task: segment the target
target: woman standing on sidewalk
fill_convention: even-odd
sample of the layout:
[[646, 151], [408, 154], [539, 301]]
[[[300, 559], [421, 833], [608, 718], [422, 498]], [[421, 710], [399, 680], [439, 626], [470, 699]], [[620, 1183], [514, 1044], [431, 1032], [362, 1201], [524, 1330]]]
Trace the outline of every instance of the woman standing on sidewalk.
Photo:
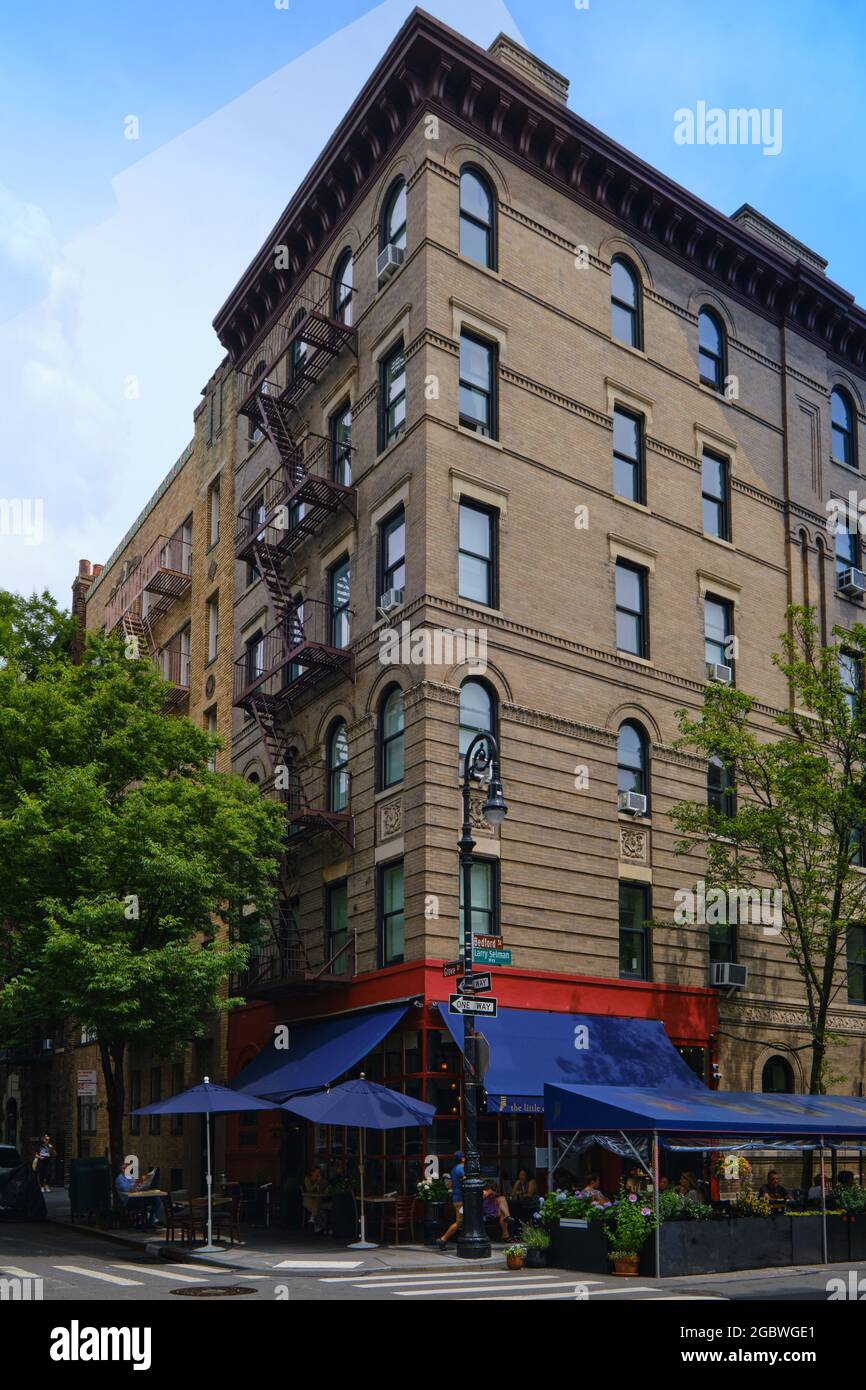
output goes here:
[[41, 1137], [37, 1143], [33, 1165], [43, 1193], [50, 1193], [49, 1181], [52, 1173], [53, 1162], [56, 1155], [56, 1150], [49, 1136], [46, 1132]]

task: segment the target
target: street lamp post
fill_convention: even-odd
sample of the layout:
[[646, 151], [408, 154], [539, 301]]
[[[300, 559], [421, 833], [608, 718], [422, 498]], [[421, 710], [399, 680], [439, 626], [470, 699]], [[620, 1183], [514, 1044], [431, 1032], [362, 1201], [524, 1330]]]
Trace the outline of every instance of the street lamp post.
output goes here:
[[[482, 1181], [477, 1139], [478, 1099], [481, 1087], [478, 1074], [477, 1037], [472, 1015], [466, 1014], [463, 1020], [464, 1172], [463, 1199], [463, 1220], [456, 1247], [457, 1256], [468, 1259], [486, 1258], [490, 1255], [491, 1246], [484, 1227]], [[473, 954], [471, 876], [475, 844], [471, 831], [471, 783], [483, 781], [485, 774], [490, 773], [487, 796], [483, 808], [484, 817], [491, 826], [500, 824], [507, 812], [500, 776], [498, 743], [491, 733], [479, 732], [471, 741], [465, 755], [462, 788], [462, 820], [461, 837], [458, 843], [464, 902], [462, 934], [462, 956], [464, 977], [473, 973]]]

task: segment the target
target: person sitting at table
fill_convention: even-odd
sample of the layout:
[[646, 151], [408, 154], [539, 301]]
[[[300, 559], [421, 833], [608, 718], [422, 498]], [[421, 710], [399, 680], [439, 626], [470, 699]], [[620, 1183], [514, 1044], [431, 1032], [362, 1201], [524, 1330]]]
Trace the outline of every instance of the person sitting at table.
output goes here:
[[765, 1197], [775, 1206], [780, 1206], [784, 1204], [788, 1196], [787, 1189], [781, 1184], [779, 1170], [769, 1170], [766, 1183], [759, 1189], [759, 1197]]
[[144, 1206], [147, 1228], [153, 1230], [164, 1224], [160, 1219], [160, 1197], [144, 1197], [139, 1195], [149, 1184], [152, 1172], [136, 1180], [131, 1175], [132, 1161], [120, 1164], [115, 1180], [115, 1188], [120, 1205], [126, 1209], [131, 1200]]
[[312, 1225], [315, 1233], [321, 1234], [325, 1228], [325, 1214], [323, 1208], [323, 1199], [327, 1190], [327, 1185], [321, 1169], [318, 1165], [314, 1165], [310, 1172], [304, 1179], [302, 1185], [302, 1203], [309, 1219], [307, 1223]]
[[681, 1175], [674, 1189], [685, 1202], [692, 1203], [700, 1203], [701, 1199], [701, 1195], [694, 1175], [688, 1171], [684, 1171]]
[[505, 1241], [510, 1240], [510, 1229], [509, 1225], [510, 1213], [506, 1198], [498, 1193], [495, 1184], [492, 1180], [485, 1180], [482, 1191], [484, 1220], [499, 1221], [501, 1237]]
[[[812, 1186], [808, 1189], [807, 1196], [808, 1200], [820, 1202], [822, 1194], [821, 1173], [819, 1169], [814, 1174]], [[824, 1189], [825, 1195], [829, 1193], [832, 1186], [829, 1175], [825, 1174], [824, 1185]]]
[[531, 1171], [522, 1167], [518, 1172], [517, 1176], [512, 1185], [510, 1196], [512, 1200], [527, 1200], [535, 1197], [537, 1193], [537, 1183]]
[[600, 1187], [600, 1178], [598, 1172], [590, 1172], [585, 1179], [585, 1186], [576, 1194], [582, 1198], [588, 1198], [595, 1206], [610, 1206], [610, 1201]]
[[842, 1189], [847, 1190], [854, 1189], [856, 1185], [853, 1171], [847, 1170], [843, 1170], [838, 1173], [836, 1186]]

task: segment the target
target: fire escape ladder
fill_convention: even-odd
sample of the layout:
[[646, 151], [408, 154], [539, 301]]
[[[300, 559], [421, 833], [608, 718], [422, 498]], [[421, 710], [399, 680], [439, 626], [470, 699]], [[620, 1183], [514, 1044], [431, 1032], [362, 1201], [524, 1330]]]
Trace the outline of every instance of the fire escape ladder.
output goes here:
[[291, 591], [286, 585], [283, 575], [283, 562], [279, 551], [265, 540], [257, 537], [252, 543], [251, 547], [254, 563], [266, 584], [278, 621], [283, 621], [292, 599]]
[[287, 412], [278, 399], [262, 389], [257, 398], [258, 408], [265, 432], [275, 447], [282, 461], [290, 466], [298, 451], [297, 442], [292, 433]]
[[150, 629], [149, 625], [139, 612], [134, 610], [128, 610], [121, 619], [121, 629], [124, 640], [128, 645], [132, 642], [137, 643], [138, 656], [152, 659], [154, 654]]

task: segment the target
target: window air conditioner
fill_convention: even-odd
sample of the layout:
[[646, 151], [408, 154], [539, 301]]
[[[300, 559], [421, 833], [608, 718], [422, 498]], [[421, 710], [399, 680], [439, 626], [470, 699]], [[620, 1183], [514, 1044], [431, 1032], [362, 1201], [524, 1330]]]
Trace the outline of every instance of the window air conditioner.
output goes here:
[[843, 571], [839, 577], [838, 590], [849, 597], [857, 597], [866, 593], [866, 572], [855, 568], [850, 568]]
[[739, 989], [744, 988], [748, 981], [748, 966], [730, 962], [712, 962], [710, 966], [710, 979], [711, 985]]
[[629, 791], [619, 791], [618, 796], [618, 811], [633, 815], [645, 816], [647, 808], [647, 799], [645, 795]]
[[731, 666], [718, 663], [706, 662], [706, 672], [708, 680], [728, 685], [732, 683], [733, 670]]
[[405, 595], [405, 588], [392, 588], [383, 592], [379, 601], [379, 610], [381, 614], [386, 615], [403, 606]]
[[395, 274], [404, 261], [405, 253], [403, 249], [389, 243], [378, 255], [376, 263], [377, 278], [380, 284]]

